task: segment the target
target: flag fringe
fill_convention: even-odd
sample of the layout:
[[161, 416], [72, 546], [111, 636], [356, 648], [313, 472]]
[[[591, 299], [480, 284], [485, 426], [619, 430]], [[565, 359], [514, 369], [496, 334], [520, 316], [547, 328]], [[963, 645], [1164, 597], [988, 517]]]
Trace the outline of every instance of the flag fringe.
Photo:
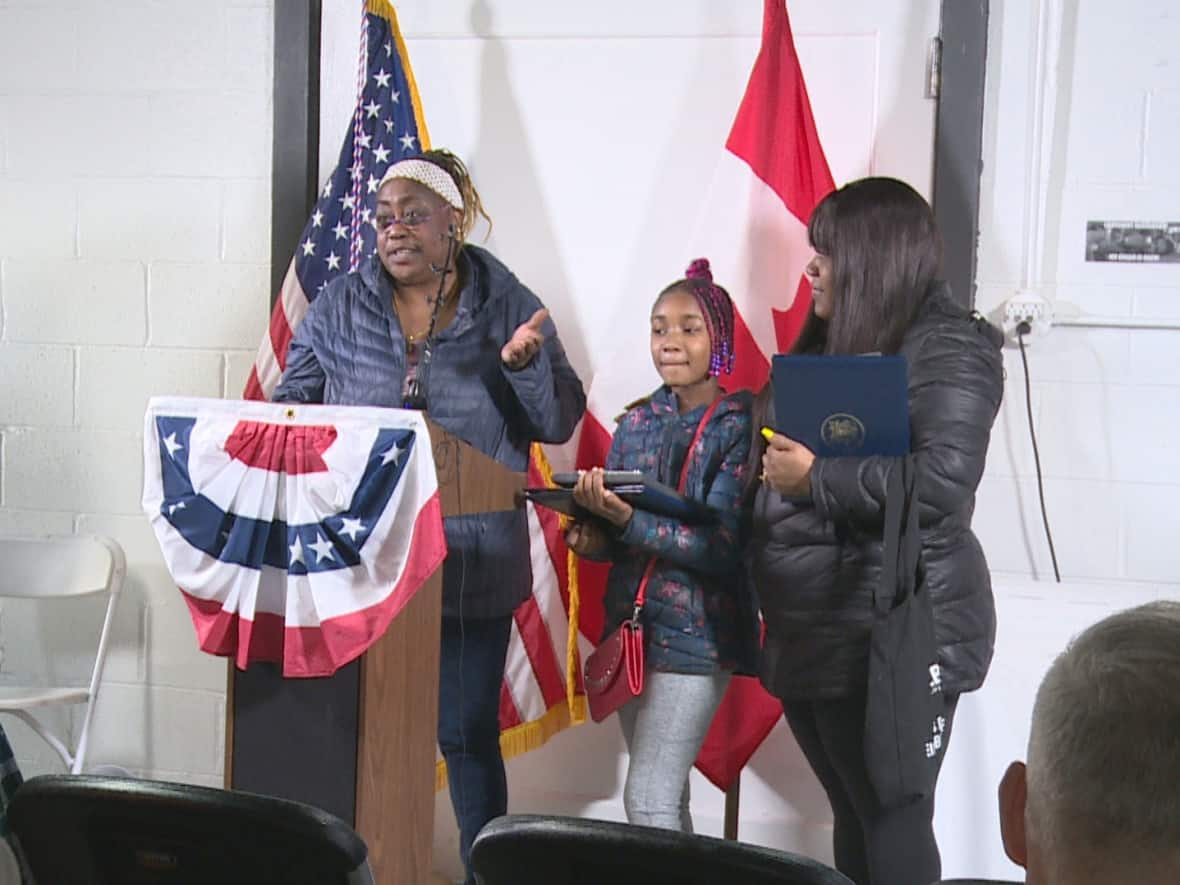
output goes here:
[[398, 55], [403, 61], [403, 70], [409, 87], [411, 100], [418, 131], [418, 142], [423, 151], [430, 149], [431, 143], [422, 107], [419, 90], [409, 60], [409, 56], [393, 5], [387, 0], [366, 0], [366, 12], [385, 18], [390, 24]]
[[[566, 689], [567, 703], [573, 724], [582, 724], [585, 720], [585, 709], [584, 696], [578, 694], [577, 690], [581, 661], [577, 642], [580, 601], [578, 589], [578, 559], [575, 553], [567, 548], [567, 579], [568, 607], [566, 678]], [[535, 463], [545, 486], [550, 487], [554, 486], [551, 466], [540, 443], [532, 443], [531, 456]], [[563, 533], [568, 526], [570, 518], [562, 513], [559, 524]]]
[[[554, 705], [541, 717], [503, 731], [500, 736], [501, 753], [506, 760], [539, 748], [556, 734], [570, 726], [586, 720], [586, 701], [584, 695], [578, 695], [567, 705], [559, 703]], [[447, 770], [445, 761], [439, 760], [436, 764], [435, 791], [440, 791], [447, 787]]]

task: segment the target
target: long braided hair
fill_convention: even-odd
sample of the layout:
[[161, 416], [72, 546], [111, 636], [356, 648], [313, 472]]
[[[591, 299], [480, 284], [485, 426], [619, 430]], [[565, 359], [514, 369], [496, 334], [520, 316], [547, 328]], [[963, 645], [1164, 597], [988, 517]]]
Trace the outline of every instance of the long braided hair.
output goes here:
[[695, 299], [703, 314], [711, 345], [709, 375], [715, 378], [722, 373], [731, 374], [734, 364], [734, 311], [732, 301], [727, 291], [713, 281], [713, 277], [708, 259], [698, 258], [692, 261], [685, 272], [685, 277], [666, 286], [657, 297], [657, 301], [670, 292], [679, 290], [687, 292]]

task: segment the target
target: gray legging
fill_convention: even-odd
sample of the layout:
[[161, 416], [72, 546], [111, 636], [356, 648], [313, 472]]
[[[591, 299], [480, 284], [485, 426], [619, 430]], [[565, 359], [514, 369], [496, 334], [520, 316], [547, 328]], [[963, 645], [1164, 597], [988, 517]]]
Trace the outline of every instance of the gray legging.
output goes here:
[[625, 810], [629, 823], [693, 832], [689, 806], [689, 774], [714, 714], [722, 699], [731, 673], [687, 674], [653, 671], [648, 669], [642, 694], [619, 710], [619, 719], [630, 758], [624, 793]]

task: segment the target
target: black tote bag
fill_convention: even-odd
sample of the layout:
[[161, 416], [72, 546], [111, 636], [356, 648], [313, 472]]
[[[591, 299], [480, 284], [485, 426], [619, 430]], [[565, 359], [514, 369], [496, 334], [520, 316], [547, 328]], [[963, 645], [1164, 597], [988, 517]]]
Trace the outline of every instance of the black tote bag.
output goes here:
[[915, 469], [912, 455], [898, 460], [888, 479], [884, 534], [884, 553], [881, 584], [874, 595], [875, 619], [870, 638], [864, 745], [866, 769], [882, 807], [889, 808], [929, 795], [933, 790], [943, 748], [946, 723], [931, 604], [920, 579], [921, 547]]

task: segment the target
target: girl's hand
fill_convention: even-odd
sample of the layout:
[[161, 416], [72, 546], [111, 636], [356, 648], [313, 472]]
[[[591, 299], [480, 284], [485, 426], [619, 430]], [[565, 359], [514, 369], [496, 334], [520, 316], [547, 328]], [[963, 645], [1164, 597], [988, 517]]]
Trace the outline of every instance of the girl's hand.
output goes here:
[[768, 444], [762, 459], [762, 472], [760, 478], [764, 485], [780, 494], [797, 497], [809, 497], [811, 492], [810, 471], [815, 459], [814, 453], [804, 445], [781, 434], [776, 433], [767, 437]]
[[515, 330], [511, 338], [501, 349], [501, 360], [510, 370], [518, 370], [527, 366], [544, 343], [544, 336], [541, 327], [550, 314], [543, 308], [538, 310], [524, 323]]
[[632, 506], [605, 487], [603, 467], [596, 467], [589, 470], [579, 472], [579, 477], [573, 489], [573, 497], [576, 503], [620, 528], [626, 526], [634, 512]]
[[576, 554], [583, 557], [593, 557], [604, 552], [607, 546], [607, 538], [601, 527], [595, 523], [576, 521], [571, 524], [565, 535], [566, 545]]

